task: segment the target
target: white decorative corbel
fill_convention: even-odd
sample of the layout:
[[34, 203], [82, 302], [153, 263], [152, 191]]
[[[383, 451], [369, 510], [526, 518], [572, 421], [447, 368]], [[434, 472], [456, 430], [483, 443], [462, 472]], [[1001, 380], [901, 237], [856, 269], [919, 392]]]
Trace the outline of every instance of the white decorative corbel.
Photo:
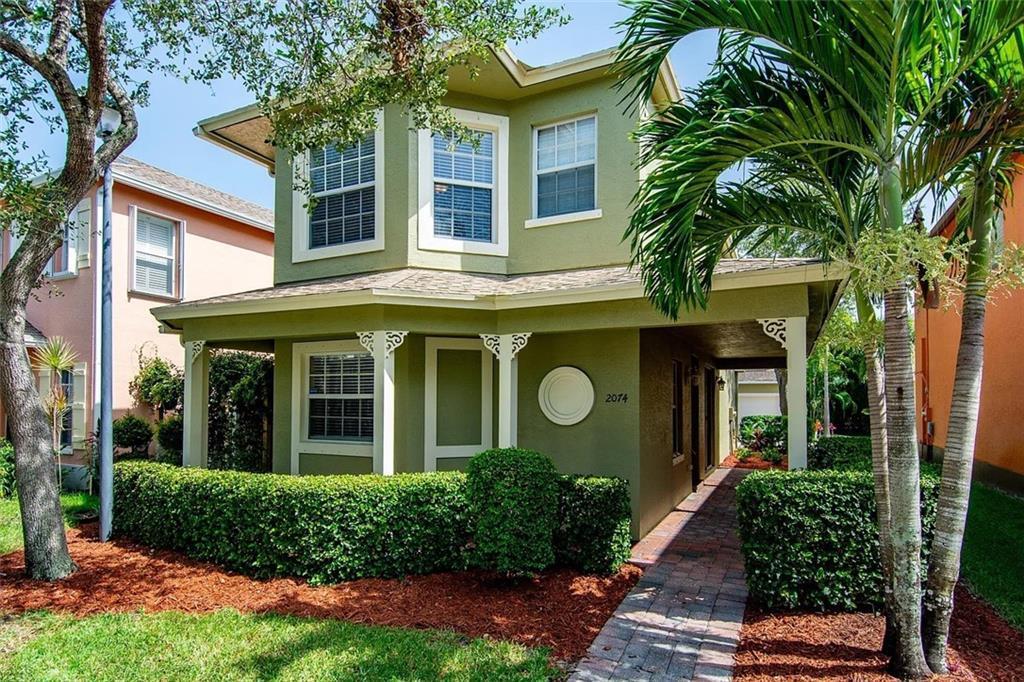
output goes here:
[[379, 338], [383, 345], [383, 357], [387, 358], [402, 344], [409, 332], [407, 331], [398, 331], [388, 330], [379, 332], [371, 331], [366, 331], [356, 332], [361, 345], [368, 351], [372, 353], [376, 352], [375, 346]]
[[527, 344], [531, 333], [527, 332], [517, 333], [500, 335], [490, 334], [479, 334], [485, 346], [495, 357], [501, 359], [506, 353], [510, 359], [514, 359], [518, 354]]
[[786, 323], [785, 319], [759, 319], [757, 320], [761, 325], [764, 333], [779, 343], [784, 350], [787, 347], [786, 340]]
[[194, 363], [198, 358], [204, 349], [206, 344], [205, 340], [199, 340], [195, 341], [187, 342], [187, 350], [190, 363]]

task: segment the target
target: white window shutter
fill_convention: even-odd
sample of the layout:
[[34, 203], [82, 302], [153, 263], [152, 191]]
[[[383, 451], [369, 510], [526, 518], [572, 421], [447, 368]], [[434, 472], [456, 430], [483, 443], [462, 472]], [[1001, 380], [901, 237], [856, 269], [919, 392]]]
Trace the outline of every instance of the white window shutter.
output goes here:
[[88, 433], [86, 414], [86, 402], [87, 390], [86, 383], [87, 363], [81, 362], [75, 364], [73, 371], [72, 390], [72, 446], [75, 450], [84, 448]]
[[39, 394], [44, 401], [50, 394], [52, 389], [51, 378], [51, 370], [47, 367], [39, 367], [37, 370], [37, 389]]
[[77, 267], [90, 267], [92, 226], [91, 222], [92, 204], [91, 198], [88, 197], [80, 202], [77, 211], [75, 223], [76, 225], [76, 237]]

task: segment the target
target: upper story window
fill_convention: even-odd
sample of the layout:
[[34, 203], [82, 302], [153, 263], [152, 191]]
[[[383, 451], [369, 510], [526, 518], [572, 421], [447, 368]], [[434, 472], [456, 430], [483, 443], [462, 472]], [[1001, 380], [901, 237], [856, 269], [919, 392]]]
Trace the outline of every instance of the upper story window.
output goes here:
[[418, 151], [419, 155], [419, 249], [490, 255], [508, 255], [508, 117], [455, 109], [452, 114], [473, 133], [473, 140], [459, 141], [453, 136], [420, 131]]
[[[382, 250], [384, 245], [383, 224], [384, 205], [383, 184], [383, 118], [379, 114], [377, 129], [360, 140], [344, 147], [334, 144], [311, 150], [299, 158], [295, 171], [299, 178], [308, 180], [310, 196], [298, 190], [293, 192], [292, 226], [292, 262], [298, 262]], [[296, 182], [301, 187], [305, 182]]]
[[476, 132], [476, 139], [472, 141], [457, 141], [454, 135], [433, 134], [434, 201], [433, 205], [434, 235], [440, 237], [492, 242], [495, 219], [494, 185], [495, 166], [494, 145], [495, 132], [485, 130]]
[[132, 277], [131, 282], [133, 291], [141, 294], [178, 299], [180, 290], [179, 263], [181, 222], [136, 209], [133, 239]]
[[541, 219], [587, 213], [586, 217], [599, 217], [588, 213], [596, 210], [596, 117], [592, 115], [573, 120], [536, 128], [534, 144], [535, 155], [534, 202], [534, 214], [536, 219]]
[[375, 142], [372, 134], [342, 149], [333, 144], [311, 151], [309, 157], [311, 189], [315, 204], [309, 222], [309, 248], [319, 248], [375, 239]]

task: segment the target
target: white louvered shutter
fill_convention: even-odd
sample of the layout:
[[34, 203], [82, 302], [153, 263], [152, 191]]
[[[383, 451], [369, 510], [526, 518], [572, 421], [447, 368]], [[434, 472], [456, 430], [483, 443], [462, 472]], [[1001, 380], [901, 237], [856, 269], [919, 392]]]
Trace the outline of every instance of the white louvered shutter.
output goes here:
[[139, 212], [136, 220], [134, 290], [164, 296], [173, 296], [175, 289], [175, 223], [167, 219]]
[[89, 267], [91, 260], [91, 242], [92, 230], [91, 217], [92, 201], [90, 196], [82, 200], [77, 208], [75, 223], [76, 233], [77, 267]]
[[86, 417], [86, 404], [87, 390], [86, 383], [87, 363], [79, 362], [74, 365], [71, 394], [72, 426], [72, 446], [75, 450], [85, 448], [85, 443], [88, 433]]

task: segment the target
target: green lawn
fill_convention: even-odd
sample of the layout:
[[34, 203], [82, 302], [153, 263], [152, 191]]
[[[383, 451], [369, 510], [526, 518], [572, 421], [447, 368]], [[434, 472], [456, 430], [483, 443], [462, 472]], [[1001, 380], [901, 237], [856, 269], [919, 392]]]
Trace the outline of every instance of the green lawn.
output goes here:
[[[0, 499], [0, 554], [5, 554], [21, 548], [23, 542], [18, 501], [15, 497], [8, 499]], [[71, 514], [77, 511], [98, 507], [98, 498], [84, 493], [64, 493], [62, 497], [62, 505], [64, 510], [66, 523], [71, 524]]]
[[34, 614], [10, 620], [0, 628], [0, 680], [297, 680], [548, 680], [560, 675], [548, 665], [547, 652], [485, 639], [470, 640], [454, 633], [365, 626], [340, 621], [307, 619], [274, 615], [244, 615], [226, 610], [201, 616], [168, 612], [153, 614], [108, 614], [79, 619], [49, 614]]
[[974, 593], [993, 606], [1000, 615], [1017, 628], [1024, 631], [1024, 508], [1024, 498], [1013, 496], [985, 486], [975, 484], [972, 489], [970, 506], [961, 563], [962, 575]]

